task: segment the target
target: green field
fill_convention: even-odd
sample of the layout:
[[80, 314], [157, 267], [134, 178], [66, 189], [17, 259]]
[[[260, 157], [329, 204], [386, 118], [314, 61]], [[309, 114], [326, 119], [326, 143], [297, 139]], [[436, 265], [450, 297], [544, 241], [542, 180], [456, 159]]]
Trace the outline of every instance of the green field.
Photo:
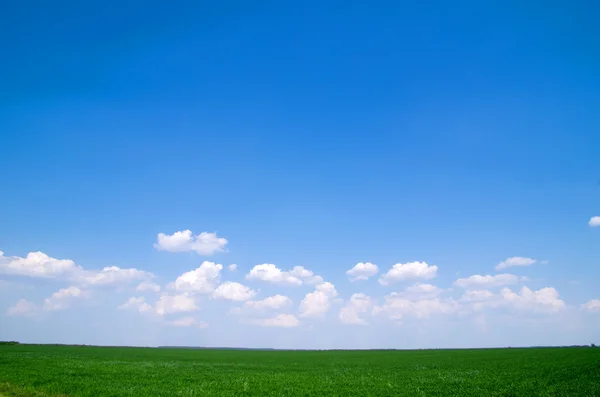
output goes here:
[[0, 346], [0, 395], [11, 396], [299, 396], [600, 396], [600, 348], [551, 348], [399, 351], [282, 351], [125, 348], [35, 345]]

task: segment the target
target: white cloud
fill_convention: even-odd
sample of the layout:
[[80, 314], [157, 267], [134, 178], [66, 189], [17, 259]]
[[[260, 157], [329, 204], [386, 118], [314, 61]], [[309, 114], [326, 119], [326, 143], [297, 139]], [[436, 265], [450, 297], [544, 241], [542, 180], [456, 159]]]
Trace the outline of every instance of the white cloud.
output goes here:
[[322, 277], [314, 274], [313, 272], [301, 266], [296, 266], [289, 271], [283, 271], [273, 264], [262, 264], [254, 266], [246, 276], [246, 279], [251, 280], [259, 280], [275, 284], [300, 286], [304, 283], [312, 285], [320, 284], [324, 281]]
[[590, 227], [596, 227], [600, 226], [600, 216], [595, 216], [591, 218], [588, 224], [589, 224]]
[[527, 280], [527, 277], [520, 277], [515, 275], [509, 274], [498, 274], [496, 275], [474, 275], [467, 278], [463, 278], [457, 279], [454, 283], [454, 285], [463, 288], [489, 288], [501, 286], [508, 285], [516, 284]]
[[136, 291], [144, 292], [145, 291], [153, 291], [151, 292], [159, 293], [161, 289], [159, 285], [152, 282], [146, 281], [145, 281], [141, 283], [136, 287]]
[[374, 304], [373, 300], [368, 296], [363, 293], [354, 293], [351, 297], [347, 304], [341, 308], [338, 317], [341, 322], [345, 324], [356, 325], [367, 325], [368, 323], [364, 319], [360, 317], [360, 314], [368, 312]]
[[596, 311], [600, 312], [600, 299], [593, 299], [584, 304], [580, 305], [583, 310], [592, 311]]
[[293, 302], [289, 297], [277, 294], [266, 298], [262, 300], [250, 300], [245, 302], [241, 307], [237, 307], [230, 310], [230, 313], [234, 315], [249, 316], [253, 316], [262, 315], [270, 311], [286, 309], [292, 306]]
[[248, 301], [244, 303], [244, 308], [255, 310], [274, 310], [281, 309], [285, 307], [291, 306], [293, 302], [289, 297], [277, 294], [273, 296], [268, 297], [262, 300], [254, 301]]
[[257, 292], [248, 287], [236, 282], [231, 282], [229, 281], [222, 284], [212, 293], [212, 297], [216, 299], [223, 299], [237, 301], [245, 301], [252, 298]]
[[199, 328], [204, 328], [208, 327], [208, 324], [199, 320], [192, 316], [187, 316], [174, 320], [166, 322], [168, 323], [166, 324], [171, 326], [178, 327], [189, 327], [193, 326]]
[[267, 327], [283, 327], [287, 328], [292, 327], [296, 327], [300, 325], [300, 321], [293, 315], [289, 314], [280, 314], [274, 317], [262, 319], [253, 319], [247, 322], [251, 324]]
[[411, 262], [405, 264], [397, 263], [385, 274], [379, 280], [380, 284], [387, 285], [396, 281], [401, 281], [409, 279], [431, 279], [437, 276], [438, 267], [433, 265], [431, 266], [424, 262]]
[[504, 288], [500, 291], [500, 295], [504, 301], [514, 308], [522, 310], [527, 310], [543, 312], [556, 312], [565, 308], [565, 303], [558, 298], [559, 294], [554, 288], [548, 287], [535, 291], [533, 291], [525, 286], [521, 288], [520, 293], [515, 293], [508, 288]]
[[75, 264], [72, 260], [64, 259], [55, 259], [41, 252], [29, 252], [25, 258], [19, 257], [6, 257], [0, 251], [0, 272], [2, 273], [33, 277], [39, 277], [46, 278], [51, 277], [66, 276], [81, 271], [81, 267]]
[[75, 264], [74, 261], [66, 259], [55, 259], [41, 252], [31, 252], [25, 258], [17, 257], [6, 257], [0, 254], [0, 273], [12, 274], [31, 277], [54, 278], [59, 278], [68, 280], [74, 283], [88, 285], [101, 285], [124, 284], [132, 281], [146, 279], [154, 277], [154, 274], [134, 269], [122, 269], [116, 266], [106, 267], [100, 271], [89, 270], [85, 270], [80, 266]]
[[82, 284], [99, 286], [106, 285], [122, 285], [131, 283], [131, 282], [153, 278], [154, 274], [133, 268], [122, 269], [116, 266], [109, 266], [111, 267], [106, 267], [99, 271], [84, 271], [77, 275], [74, 280]]
[[25, 299], [20, 299], [15, 305], [11, 307], [6, 311], [9, 316], [14, 316], [23, 315], [25, 316], [33, 314], [38, 310], [37, 306], [33, 303]]
[[372, 311], [373, 315], [384, 315], [393, 320], [398, 321], [407, 316], [418, 318], [420, 319], [429, 318], [434, 315], [445, 315], [455, 313], [459, 310], [459, 304], [452, 299], [438, 299], [440, 298], [413, 300], [407, 298], [401, 293], [393, 293], [385, 296], [385, 303], [380, 306], [375, 306]]
[[166, 314], [195, 311], [199, 309], [194, 298], [186, 294], [180, 294], [176, 295], [162, 295], [156, 303], [156, 314], [163, 316]]
[[506, 287], [500, 290], [499, 294], [495, 294], [488, 290], [473, 290], [465, 292], [459, 301], [464, 304], [464, 308], [467, 312], [471, 310], [478, 312], [486, 308], [493, 309], [499, 309], [501, 308], [522, 311], [546, 313], [552, 313], [560, 311], [565, 308], [565, 303], [559, 299], [559, 293], [553, 288], [548, 287], [533, 291], [524, 285], [518, 293]]
[[61, 289], [55, 293], [50, 297], [53, 299], [62, 299], [70, 297], [76, 297], [81, 296], [83, 295], [83, 291], [77, 287], [72, 286], [67, 288]]
[[485, 289], [483, 290], [468, 290], [461, 296], [460, 300], [466, 302], [477, 302], [488, 301], [492, 299], [495, 295], [490, 291]]
[[296, 266], [288, 273], [293, 277], [299, 278], [305, 283], [311, 285], [315, 285], [323, 283], [324, 281], [322, 277], [314, 274], [313, 272], [307, 269], [302, 266]]
[[53, 278], [59, 278], [75, 284], [86, 285], [113, 285], [126, 284], [133, 281], [148, 279], [155, 276], [151, 273], [135, 269], [122, 269], [116, 266], [106, 267], [100, 271], [92, 270], [85, 270], [80, 266], [75, 264], [74, 261], [67, 259], [55, 259], [41, 252], [31, 252], [25, 258], [17, 257], [6, 257], [0, 254], [0, 273], [12, 274], [30, 277]]
[[407, 299], [414, 300], [429, 299], [434, 298], [442, 294], [445, 291], [435, 285], [424, 283], [417, 283], [413, 285], [406, 288], [405, 291], [399, 293], [397, 295]]
[[306, 294], [304, 298], [300, 303], [299, 308], [299, 317], [307, 317], [314, 318], [323, 317], [330, 309], [332, 301], [337, 295], [337, 291], [334, 285], [328, 282], [324, 282], [324, 283], [317, 285], [315, 291]]
[[[537, 260], [531, 258], [519, 257], [511, 257], [499, 263], [495, 268], [497, 270], [501, 270], [510, 267], [521, 266], [529, 266], [534, 264], [538, 262]], [[542, 261], [545, 262], [547, 261]]]
[[131, 297], [123, 304], [118, 307], [118, 309], [125, 310], [136, 310], [141, 313], [145, 313], [149, 312], [153, 310], [152, 306], [145, 302], [145, 297]]
[[167, 235], [163, 233], [159, 233], [157, 237], [157, 242], [153, 245], [157, 250], [173, 252], [189, 252], [193, 251], [201, 255], [207, 256], [219, 252], [223, 252], [228, 241], [224, 238], [219, 237], [214, 233], [203, 232], [198, 235], [194, 236], [190, 230], [176, 231], [173, 235]]
[[460, 297], [459, 302], [463, 304], [463, 313], [467, 313], [471, 311], [479, 312], [486, 308], [498, 308], [506, 305], [501, 296], [494, 293], [486, 289], [480, 289], [478, 290], [468, 290]]
[[118, 309], [137, 309], [141, 304], [145, 302], [145, 298], [143, 297], [131, 297], [124, 303], [119, 306], [118, 305]]
[[377, 274], [379, 269], [378, 266], [369, 262], [364, 263], [358, 263], [351, 269], [346, 272], [351, 282], [362, 280], [366, 280], [373, 276]]
[[43, 309], [49, 311], [59, 310], [63, 310], [67, 308], [73, 299], [81, 297], [87, 297], [88, 295], [86, 292], [75, 286], [72, 286], [67, 288], [61, 289], [53, 294], [51, 297], [45, 299]]
[[193, 292], [197, 293], [208, 294], [212, 292], [220, 280], [220, 274], [222, 269], [222, 265], [207, 261], [204, 261], [197, 269], [184, 273], [176, 279], [174, 286], [177, 291], [182, 292]]
[[237, 264], [231, 264], [228, 266], [228, 270], [232, 272], [236, 271], [237, 269]]

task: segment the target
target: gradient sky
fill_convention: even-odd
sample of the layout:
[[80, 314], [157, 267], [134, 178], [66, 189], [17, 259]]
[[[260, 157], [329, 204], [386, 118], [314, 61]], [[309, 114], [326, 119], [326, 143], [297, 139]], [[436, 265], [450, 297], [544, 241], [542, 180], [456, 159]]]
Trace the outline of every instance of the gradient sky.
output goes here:
[[101, 1], [18, 2], [5, 6], [0, 16], [0, 170], [0, 341], [129, 345], [187, 345], [298, 348], [414, 348], [586, 344], [600, 342], [600, 89], [599, 6], [593, 2], [372, 2], [307, 0], [299, 2], [205, 2]]

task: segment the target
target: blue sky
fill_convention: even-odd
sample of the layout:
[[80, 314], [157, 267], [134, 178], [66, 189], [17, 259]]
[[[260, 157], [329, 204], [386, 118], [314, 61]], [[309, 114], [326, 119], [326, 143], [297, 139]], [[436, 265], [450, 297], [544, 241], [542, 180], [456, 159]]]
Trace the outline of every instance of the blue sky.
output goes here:
[[228, 2], [218, 6], [195, 2], [63, 2], [50, 6], [11, 5], [0, 17], [0, 41], [4, 54], [0, 69], [0, 174], [3, 184], [0, 203], [0, 339], [41, 342], [148, 345], [185, 345], [314, 348], [403, 348], [600, 343], [600, 217], [600, 96], [597, 5], [585, 2], [545, 5], [464, 1], [421, 5], [410, 2]]

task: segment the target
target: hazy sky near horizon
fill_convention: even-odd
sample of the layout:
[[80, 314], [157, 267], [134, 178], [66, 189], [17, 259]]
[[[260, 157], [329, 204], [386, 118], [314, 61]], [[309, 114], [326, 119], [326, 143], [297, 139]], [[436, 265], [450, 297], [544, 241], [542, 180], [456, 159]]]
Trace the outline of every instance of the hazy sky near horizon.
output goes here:
[[323, 1], [295, 2], [155, 2], [151, 1], [18, 3], [5, 6], [0, 19], [0, 181], [0, 339], [25, 342], [130, 345], [177, 345], [300, 348], [409, 348], [507, 346], [600, 343], [600, 53], [597, 3], [580, 1], [543, 3], [456, 1], [451, 3]]

